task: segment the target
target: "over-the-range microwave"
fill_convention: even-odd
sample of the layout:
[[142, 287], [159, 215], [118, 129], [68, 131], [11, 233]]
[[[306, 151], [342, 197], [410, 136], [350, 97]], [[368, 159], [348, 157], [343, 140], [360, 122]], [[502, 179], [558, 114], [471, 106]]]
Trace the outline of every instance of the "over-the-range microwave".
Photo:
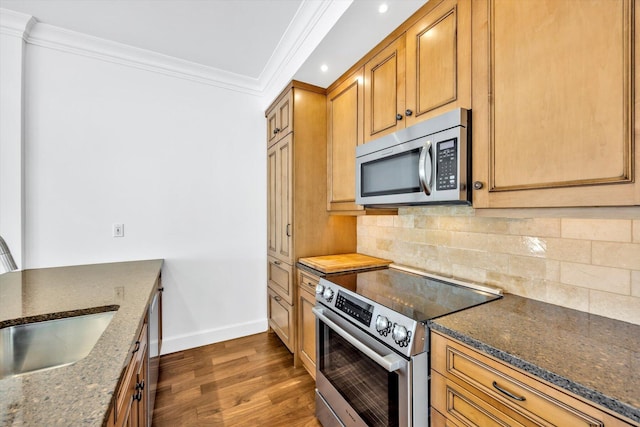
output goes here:
[[356, 203], [371, 207], [390, 207], [408, 205], [439, 204], [471, 204], [471, 189], [469, 185], [471, 178], [470, 140], [471, 110], [455, 109], [357, 147], [356, 152]]

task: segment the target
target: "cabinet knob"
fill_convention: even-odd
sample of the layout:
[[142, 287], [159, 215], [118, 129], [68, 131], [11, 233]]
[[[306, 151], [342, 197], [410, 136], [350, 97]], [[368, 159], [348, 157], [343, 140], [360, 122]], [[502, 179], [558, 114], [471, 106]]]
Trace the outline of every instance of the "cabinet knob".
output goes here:
[[277, 134], [280, 130], [279, 128], [275, 128], [273, 131], [274, 134]]
[[278, 302], [279, 302], [283, 299], [282, 298], [278, 296], [274, 296], [274, 300]]
[[403, 119], [403, 115], [399, 113], [396, 115], [396, 119], [399, 121]]
[[482, 189], [484, 185], [483, 183], [479, 181], [475, 181], [473, 184], [473, 188], [476, 190], [478, 190]]
[[405, 112], [406, 117], [407, 116], [411, 116], [413, 113], [413, 111], [409, 109], [408, 108]]

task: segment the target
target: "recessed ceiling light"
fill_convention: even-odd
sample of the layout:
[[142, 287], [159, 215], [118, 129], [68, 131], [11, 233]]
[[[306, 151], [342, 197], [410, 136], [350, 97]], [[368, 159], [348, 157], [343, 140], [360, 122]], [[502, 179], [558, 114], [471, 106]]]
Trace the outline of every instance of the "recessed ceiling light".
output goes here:
[[326, 72], [328, 70], [328, 66], [326, 64], [322, 64], [320, 68], [322, 72]]
[[386, 13], [388, 9], [388, 5], [385, 3], [381, 3], [378, 9], [378, 10], [380, 14]]

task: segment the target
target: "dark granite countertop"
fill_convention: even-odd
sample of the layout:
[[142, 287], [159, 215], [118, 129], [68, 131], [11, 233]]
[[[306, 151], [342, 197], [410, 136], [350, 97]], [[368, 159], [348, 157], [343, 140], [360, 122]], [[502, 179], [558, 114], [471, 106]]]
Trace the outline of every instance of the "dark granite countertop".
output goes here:
[[59, 318], [117, 308], [116, 313], [88, 356], [71, 365], [48, 370], [32, 372], [0, 379], [0, 426], [101, 426], [107, 417], [113, 395], [124, 369], [131, 357], [130, 350], [138, 336], [150, 298], [155, 290], [155, 284], [161, 269], [163, 260], [152, 260], [79, 266], [24, 270], [0, 275], [0, 328], [22, 323]]
[[503, 299], [430, 321], [430, 327], [550, 383], [593, 402], [636, 422], [640, 422], [640, 326], [512, 295], [506, 295]]

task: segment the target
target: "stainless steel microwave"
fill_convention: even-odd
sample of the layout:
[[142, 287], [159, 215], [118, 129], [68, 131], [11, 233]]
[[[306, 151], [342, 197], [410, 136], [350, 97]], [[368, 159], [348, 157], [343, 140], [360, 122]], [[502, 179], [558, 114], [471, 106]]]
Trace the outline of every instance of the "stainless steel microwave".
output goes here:
[[406, 205], [439, 204], [471, 204], [470, 126], [471, 120], [471, 111], [464, 109], [456, 109], [357, 147], [356, 152], [356, 203], [371, 207], [390, 207]]

